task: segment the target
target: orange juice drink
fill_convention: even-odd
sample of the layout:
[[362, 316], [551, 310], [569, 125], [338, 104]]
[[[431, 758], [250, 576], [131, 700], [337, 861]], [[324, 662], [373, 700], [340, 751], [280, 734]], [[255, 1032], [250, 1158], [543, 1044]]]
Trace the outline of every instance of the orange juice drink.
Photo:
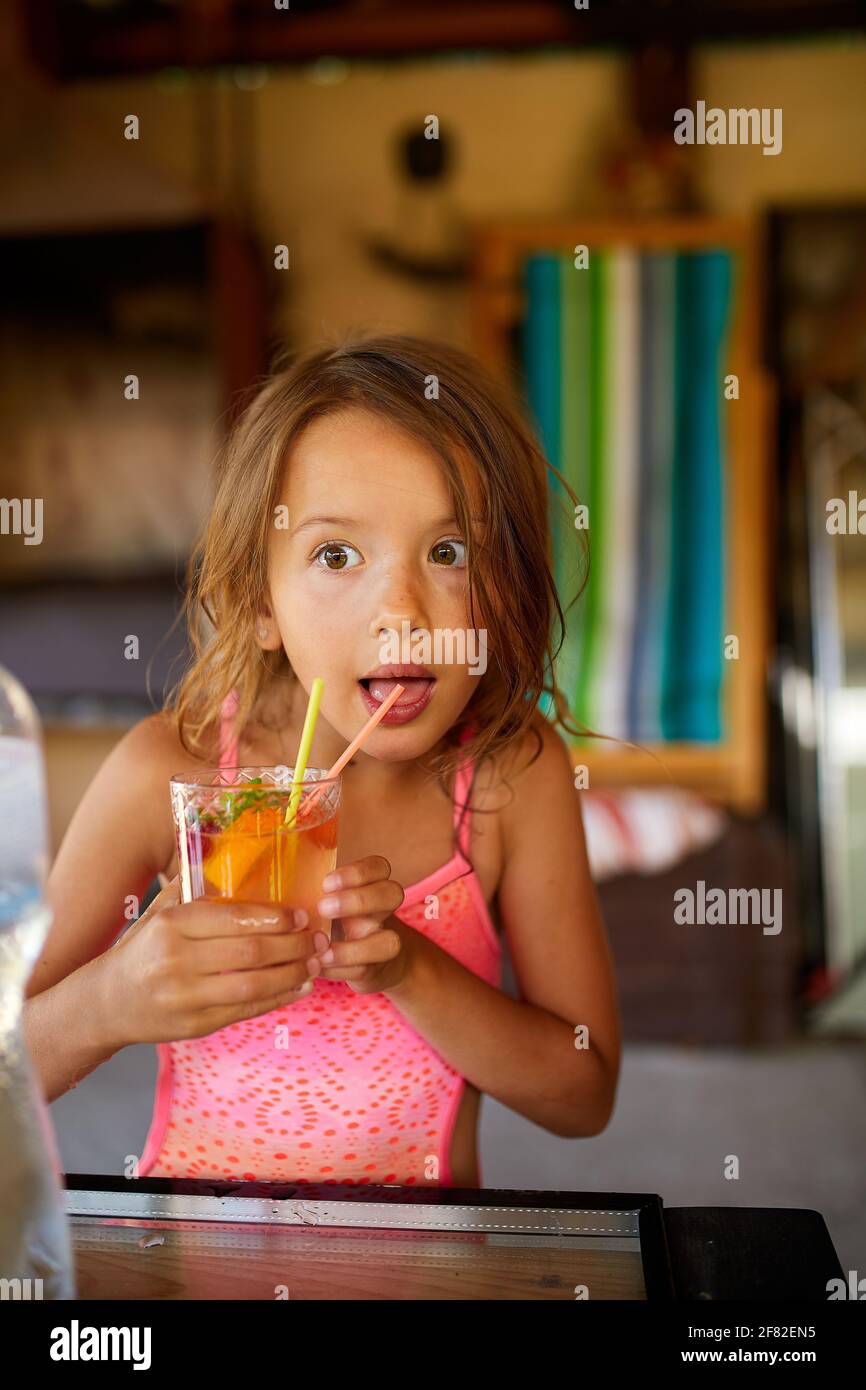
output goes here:
[[322, 881], [336, 866], [340, 777], [329, 779], [321, 769], [306, 769], [301, 794], [294, 815], [287, 820], [293, 790], [291, 769], [245, 768], [207, 773], [195, 778], [175, 777], [171, 779], [172, 801], [176, 827], [182, 901], [204, 898], [279, 904], [308, 911], [311, 930], [322, 930], [331, 938], [331, 921], [319, 917], [315, 906], [323, 894]]

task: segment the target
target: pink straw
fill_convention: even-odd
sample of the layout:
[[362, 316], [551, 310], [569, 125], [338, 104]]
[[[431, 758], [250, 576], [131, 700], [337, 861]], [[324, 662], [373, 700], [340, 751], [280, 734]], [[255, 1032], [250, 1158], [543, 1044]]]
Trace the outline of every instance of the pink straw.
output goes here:
[[328, 779], [338, 776], [346, 765], [366, 740], [369, 735], [389, 710], [406, 688], [398, 683], [389, 696], [384, 700], [365, 725], [352, 741], [327, 774]]
[[404, 687], [398, 683], [394, 689], [373, 714], [362, 729], [350, 743], [328, 772], [321, 782], [314, 784], [307, 801], [307, 807], [312, 806], [323, 789], [326, 781], [337, 777], [404, 691]]

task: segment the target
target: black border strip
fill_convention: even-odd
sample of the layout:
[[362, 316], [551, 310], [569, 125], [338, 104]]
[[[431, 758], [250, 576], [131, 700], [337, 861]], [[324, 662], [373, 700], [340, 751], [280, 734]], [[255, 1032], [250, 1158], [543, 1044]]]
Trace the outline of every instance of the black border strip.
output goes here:
[[669, 1248], [665, 1230], [662, 1199], [651, 1195], [640, 1207], [638, 1222], [643, 1273], [647, 1300], [653, 1302], [676, 1302], [677, 1296]]

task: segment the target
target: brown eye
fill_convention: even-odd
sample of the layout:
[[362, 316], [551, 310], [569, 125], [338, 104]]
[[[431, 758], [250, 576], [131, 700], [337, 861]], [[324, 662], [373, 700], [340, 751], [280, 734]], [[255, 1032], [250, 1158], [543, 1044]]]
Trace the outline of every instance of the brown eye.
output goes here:
[[436, 544], [431, 551], [431, 556], [436, 563], [448, 567], [462, 567], [465, 563], [465, 543], [456, 539], [443, 541]]
[[320, 567], [327, 568], [334, 572], [340, 571], [345, 568], [355, 567], [350, 562], [349, 552], [358, 553], [354, 548], [342, 543], [329, 543], [324, 545], [316, 552], [315, 561]]

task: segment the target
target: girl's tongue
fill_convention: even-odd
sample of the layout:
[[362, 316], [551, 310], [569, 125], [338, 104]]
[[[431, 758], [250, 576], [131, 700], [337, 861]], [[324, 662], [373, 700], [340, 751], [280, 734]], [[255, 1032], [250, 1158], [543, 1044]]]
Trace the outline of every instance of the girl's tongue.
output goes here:
[[367, 684], [368, 691], [374, 699], [380, 703], [384, 701], [398, 684], [403, 686], [404, 690], [392, 708], [398, 708], [416, 703], [424, 694], [431, 683], [430, 678], [417, 678], [401, 677], [399, 678], [371, 678]]

